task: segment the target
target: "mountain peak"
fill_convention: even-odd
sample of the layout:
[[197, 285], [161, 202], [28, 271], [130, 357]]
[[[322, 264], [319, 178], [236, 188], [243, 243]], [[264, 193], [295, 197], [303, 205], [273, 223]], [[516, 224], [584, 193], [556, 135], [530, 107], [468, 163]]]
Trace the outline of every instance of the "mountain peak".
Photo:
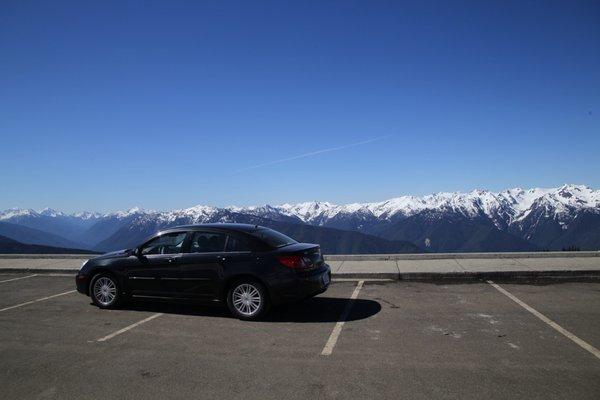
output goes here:
[[102, 214], [97, 212], [83, 211], [82, 212], [78, 212], [71, 214], [72, 217], [84, 220], [92, 219], [96, 219], [102, 217]]
[[37, 216], [39, 215], [35, 210], [31, 209], [25, 209], [13, 207], [3, 211], [0, 211], [0, 220], [7, 220], [13, 218], [31, 216]]
[[136, 207], [132, 207], [126, 211], [119, 211], [112, 213], [105, 214], [105, 216], [111, 216], [119, 218], [125, 218], [138, 214], [146, 214], [149, 212], [142, 208], [135, 206]]
[[65, 214], [59, 211], [56, 211], [56, 210], [49, 207], [47, 207], [37, 212], [41, 215], [51, 217], [64, 216]]

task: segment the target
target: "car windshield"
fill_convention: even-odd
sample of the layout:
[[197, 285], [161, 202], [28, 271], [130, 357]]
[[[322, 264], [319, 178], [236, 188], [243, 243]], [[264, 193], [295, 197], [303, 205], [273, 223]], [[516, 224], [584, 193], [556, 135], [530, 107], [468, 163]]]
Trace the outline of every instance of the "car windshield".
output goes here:
[[251, 235], [259, 239], [265, 243], [269, 246], [273, 248], [278, 248], [286, 246], [291, 244], [298, 243], [297, 241], [281, 233], [271, 229], [263, 228], [264, 229], [259, 229], [251, 233]]

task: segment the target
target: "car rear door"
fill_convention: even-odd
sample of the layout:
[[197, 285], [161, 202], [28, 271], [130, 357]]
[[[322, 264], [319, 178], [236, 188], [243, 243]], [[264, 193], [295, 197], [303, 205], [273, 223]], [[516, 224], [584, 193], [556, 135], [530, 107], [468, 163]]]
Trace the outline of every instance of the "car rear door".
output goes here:
[[223, 262], [226, 258], [225, 252], [225, 248], [227, 237], [225, 233], [217, 231], [208, 230], [204, 231], [196, 231], [190, 232], [190, 240], [186, 252], [182, 254], [180, 261], [180, 284], [179, 282], [180, 294], [183, 297], [200, 298], [212, 298], [216, 297], [219, 283], [222, 279], [223, 275]]
[[178, 295], [179, 289], [180, 278], [179, 261], [182, 255], [183, 247], [186, 241], [187, 232], [177, 232], [173, 233], [167, 233], [152, 239], [141, 247], [137, 262], [127, 268], [128, 285], [133, 295], [164, 296], [170, 297]]
[[244, 235], [233, 232], [228, 234], [225, 251], [221, 260], [222, 267], [225, 275], [246, 274], [251, 274], [259, 272], [255, 268], [260, 258], [256, 243]]

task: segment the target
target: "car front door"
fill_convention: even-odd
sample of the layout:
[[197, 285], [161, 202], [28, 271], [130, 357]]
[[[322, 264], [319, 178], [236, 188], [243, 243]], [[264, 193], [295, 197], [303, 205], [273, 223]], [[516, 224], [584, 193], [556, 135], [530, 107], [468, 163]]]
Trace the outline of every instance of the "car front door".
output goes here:
[[173, 233], [167, 233], [152, 239], [140, 247], [136, 263], [127, 268], [128, 285], [133, 295], [164, 296], [177, 296], [179, 289], [179, 280], [180, 276], [179, 263], [182, 253], [187, 233], [185, 232], [177, 232]]
[[225, 233], [214, 231], [195, 231], [190, 233], [191, 238], [186, 252], [181, 256], [180, 265], [180, 293], [183, 297], [202, 298], [213, 298], [217, 295], [218, 283], [222, 279], [223, 273], [223, 261], [225, 254], [225, 248], [227, 237]]

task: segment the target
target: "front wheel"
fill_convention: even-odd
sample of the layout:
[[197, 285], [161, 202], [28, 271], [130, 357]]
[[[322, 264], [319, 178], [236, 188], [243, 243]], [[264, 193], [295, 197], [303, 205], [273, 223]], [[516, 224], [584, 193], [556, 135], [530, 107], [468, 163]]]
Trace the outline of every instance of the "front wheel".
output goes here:
[[233, 284], [228, 292], [227, 301], [228, 306], [232, 314], [236, 317], [243, 320], [257, 320], [267, 313], [269, 304], [267, 291], [263, 285], [254, 281], [241, 281]]
[[99, 274], [94, 277], [90, 286], [90, 294], [93, 302], [100, 308], [114, 308], [118, 306], [121, 301], [120, 287], [117, 281], [113, 276], [106, 274]]

